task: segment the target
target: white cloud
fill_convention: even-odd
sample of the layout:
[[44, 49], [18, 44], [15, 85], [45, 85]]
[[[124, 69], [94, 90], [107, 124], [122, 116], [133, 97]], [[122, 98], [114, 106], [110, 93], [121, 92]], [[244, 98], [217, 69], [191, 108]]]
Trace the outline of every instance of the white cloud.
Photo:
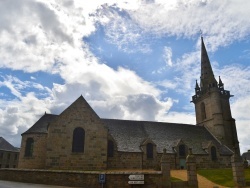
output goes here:
[[[55, 99], [55, 105], [61, 101], [68, 101], [63, 106], [65, 107], [71, 103], [72, 99], [76, 98], [82, 94], [86, 98], [101, 117], [109, 117], [125, 119], [138, 119], [157, 120], [156, 117], [163, 111], [168, 111], [172, 105], [171, 99], [169, 99], [165, 102], [160, 100], [161, 96], [161, 91], [155, 88], [155, 86], [150, 83], [143, 80], [132, 71], [120, 67], [117, 71], [114, 70], [104, 64], [98, 64], [94, 62], [88, 65], [77, 63], [74, 66], [61, 68], [61, 74], [67, 83], [64, 85], [55, 85], [53, 92]], [[67, 74], [69, 70], [72, 74]], [[136, 106], [137, 110], [133, 108]], [[70, 70], [73, 67], [75, 69]], [[111, 114], [115, 110], [117, 111]]]
[[0, 113], [0, 129], [1, 135], [13, 144], [18, 147], [20, 146], [21, 137], [21, 133], [25, 132], [26, 130], [38, 120], [45, 111], [49, 112], [50, 103], [48, 99], [39, 99], [33, 94], [35, 93], [28, 93], [19, 100], [6, 101], [0, 100], [0, 106], [1, 104]]
[[195, 118], [195, 114], [191, 113], [178, 112], [174, 112], [173, 110], [173, 112], [169, 112], [167, 115], [163, 116], [161, 116], [160, 121], [165, 122], [170, 122], [179, 123], [190, 124], [194, 125], [196, 121]]
[[250, 147], [249, 143], [250, 143], [249, 133], [250, 131], [250, 124], [249, 126], [250, 118], [249, 116], [250, 112], [249, 106], [250, 104], [250, 84], [249, 86], [250, 78], [250, 68], [249, 66], [247, 67], [236, 65], [228, 66], [227, 66], [220, 70], [221, 78], [224, 84], [224, 89], [229, 90], [234, 97], [231, 98], [231, 105], [232, 115], [236, 120], [236, 125], [238, 133], [238, 137], [240, 142], [241, 150], [242, 153], [247, 151]]
[[165, 61], [168, 66], [172, 66], [173, 65], [172, 58], [172, 49], [169, 47], [165, 46], [164, 48], [163, 57]]
[[242, 40], [249, 35], [250, 29], [250, 22], [248, 18], [250, 15], [249, 9], [250, 3], [243, 0], [238, 0], [228, 1], [224, 0], [220, 1], [212, 0], [207, 1], [193, 0], [188, 1], [155, 1], [155, 3], [150, 3], [138, 2], [138, 6], [135, 6], [131, 9], [123, 7], [128, 15], [126, 18], [121, 16], [115, 11], [108, 8], [102, 9], [100, 18], [106, 18], [101, 23], [106, 26], [106, 31], [109, 37], [109, 40], [117, 44], [117, 46], [126, 48], [126, 41], [131, 41], [140, 42], [140, 35], [145, 35], [150, 33], [156, 37], [162, 36], [164, 35], [181, 37], [182, 36], [190, 38], [197, 35], [201, 29], [206, 37], [207, 44], [209, 50], [214, 51], [220, 46], [224, 46], [229, 44], [236, 40]]
[[[145, 35], [148, 34], [144, 32], [142, 28], [139, 27], [137, 23], [135, 23], [133, 19], [132, 21], [125, 11], [122, 15], [120, 11], [116, 10], [118, 9], [113, 9], [107, 6], [103, 6], [102, 9], [99, 9], [97, 15], [97, 22], [103, 25], [104, 26], [105, 38], [108, 42], [117, 45], [118, 49], [122, 50], [128, 53], [135, 53], [139, 52], [146, 53], [150, 53], [152, 50], [150, 46], [146, 40], [145, 42]], [[133, 46], [133, 48], [130, 47]]]

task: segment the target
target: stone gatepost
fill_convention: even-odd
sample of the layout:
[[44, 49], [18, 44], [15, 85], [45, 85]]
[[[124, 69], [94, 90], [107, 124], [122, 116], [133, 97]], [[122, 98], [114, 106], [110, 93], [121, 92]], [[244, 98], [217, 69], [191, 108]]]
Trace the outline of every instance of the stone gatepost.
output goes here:
[[162, 180], [162, 188], [171, 188], [170, 170], [170, 160], [167, 156], [166, 151], [166, 149], [163, 149], [163, 154], [161, 160], [161, 164]]
[[244, 168], [242, 158], [239, 154], [235, 152], [235, 153], [231, 158], [231, 162], [232, 166], [233, 176], [235, 187], [239, 188], [247, 186], [246, 185], [244, 173]]
[[197, 174], [196, 165], [196, 159], [192, 152], [192, 150], [193, 149], [189, 148], [189, 153], [186, 159], [187, 171], [188, 186], [192, 188], [198, 188]]

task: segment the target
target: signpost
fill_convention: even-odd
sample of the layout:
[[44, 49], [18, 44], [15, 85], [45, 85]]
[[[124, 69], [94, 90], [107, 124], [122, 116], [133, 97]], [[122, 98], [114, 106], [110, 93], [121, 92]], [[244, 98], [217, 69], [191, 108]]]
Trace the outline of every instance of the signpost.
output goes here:
[[143, 182], [144, 178], [144, 175], [129, 175], [129, 180], [132, 180], [127, 182], [129, 183], [127, 184], [144, 184], [144, 180]]
[[144, 175], [129, 175], [129, 180], [144, 180]]
[[105, 182], [106, 177], [105, 174], [99, 174], [99, 183], [103, 184], [102, 185], [103, 188], [103, 185]]
[[144, 184], [144, 181], [128, 181], [129, 184]]

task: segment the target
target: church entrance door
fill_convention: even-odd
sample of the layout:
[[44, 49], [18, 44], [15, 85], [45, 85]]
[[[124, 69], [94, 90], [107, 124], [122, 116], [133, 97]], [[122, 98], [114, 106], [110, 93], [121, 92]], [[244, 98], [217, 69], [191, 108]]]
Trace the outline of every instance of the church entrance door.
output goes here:
[[180, 169], [186, 169], [186, 159], [180, 159]]

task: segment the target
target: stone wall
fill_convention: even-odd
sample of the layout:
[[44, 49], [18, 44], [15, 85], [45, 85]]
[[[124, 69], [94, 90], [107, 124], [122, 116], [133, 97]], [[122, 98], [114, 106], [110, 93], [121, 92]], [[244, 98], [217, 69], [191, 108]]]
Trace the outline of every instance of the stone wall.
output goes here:
[[113, 157], [108, 157], [108, 169], [142, 169], [142, 153], [135, 152], [133, 153], [123, 152], [119, 152], [115, 151]]
[[[156, 155], [155, 155], [153, 159], [147, 159], [147, 156], [142, 152], [133, 152], [135, 153], [121, 152], [115, 151], [113, 157], [108, 157], [108, 162], [107, 169], [147, 169], [160, 170], [160, 162], [162, 155], [163, 154], [159, 153]], [[167, 154], [170, 161], [171, 167], [171, 169], [175, 169], [178, 164], [177, 165], [178, 159], [176, 159], [174, 154]]]
[[196, 164], [197, 168], [202, 168], [200, 169], [209, 168], [231, 168], [231, 156], [223, 156], [219, 155], [217, 160], [213, 161], [211, 160], [211, 156], [209, 155], [195, 155], [196, 159]]
[[[83, 172], [75, 171], [62, 171], [40, 170], [28, 170], [16, 169], [18, 170], [10, 169], [0, 169], [0, 179], [3, 180], [25, 182], [30, 183], [34, 183], [55, 185], [68, 186], [81, 187], [96, 188], [102, 186], [99, 182], [99, 174], [104, 172], [92, 171]], [[129, 179], [129, 175], [136, 174], [144, 174], [144, 183], [143, 188], [161, 188], [162, 173], [158, 171], [147, 172], [139, 171], [130, 171], [132, 172], [127, 171], [123, 172], [115, 171], [106, 171], [106, 182], [103, 187], [106, 188], [129, 188], [132, 186], [128, 183]], [[140, 185], [133, 185], [134, 188], [142, 186]]]
[[[22, 137], [21, 148], [19, 158], [19, 163], [18, 168], [35, 169], [44, 169], [45, 167], [46, 154], [47, 138], [47, 134], [23, 134]], [[32, 156], [28, 157], [25, 157], [26, 140], [29, 138], [33, 138], [34, 141], [33, 146], [33, 151]]]
[[[81, 96], [76, 101], [57, 117], [57, 119], [50, 124], [48, 130], [47, 149], [46, 168], [49, 169], [82, 170], [103, 170], [107, 168], [107, 140], [108, 136], [107, 129], [105, 128], [103, 123], [87, 103]], [[84, 146], [84, 152], [72, 152], [73, 133], [76, 128], [81, 128], [85, 131]]]
[[[234, 129], [235, 129], [235, 121], [232, 117], [231, 112], [229, 100], [229, 95], [225, 95], [220, 92], [217, 88], [210, 88], [208, 93], [204, 94], [197, 100], [195, 104], [196, 120], [197, 124], [201, 126], [205, 126], [215, 137], [221, 141], [221, 143], [227, 145], [232, 151], [233, 149], [235, 144], [237, 144], [238, 138], [237, 139], [237, 134]], [[205, 107], [205, 112], [202, 111], [201, 104], [203, 103]], [[203, 117], [203, 113], [205, 113], [205, 118]]]
[[[160, 161], [162, 154], [158, 154], [152, 159], [147, 159], [145, 155], [142, 153], [135, 153], [119, 152], [115, 151], [113, 157], [108, 157], [108, 164], [107, 169], [149, 169], [160, 170]], [[197, 168], [231, 168], [231, 164], [230, 160], [231, 156], [224, 156], [218, 155], [218, 159], [216, 161], [212, 161], [210, 155], [194, 155], [196, 156]], [[180, 169], [180, 161], [178, 156], [174, 154], [167, 154], [170, 161], [171, 169]]]

